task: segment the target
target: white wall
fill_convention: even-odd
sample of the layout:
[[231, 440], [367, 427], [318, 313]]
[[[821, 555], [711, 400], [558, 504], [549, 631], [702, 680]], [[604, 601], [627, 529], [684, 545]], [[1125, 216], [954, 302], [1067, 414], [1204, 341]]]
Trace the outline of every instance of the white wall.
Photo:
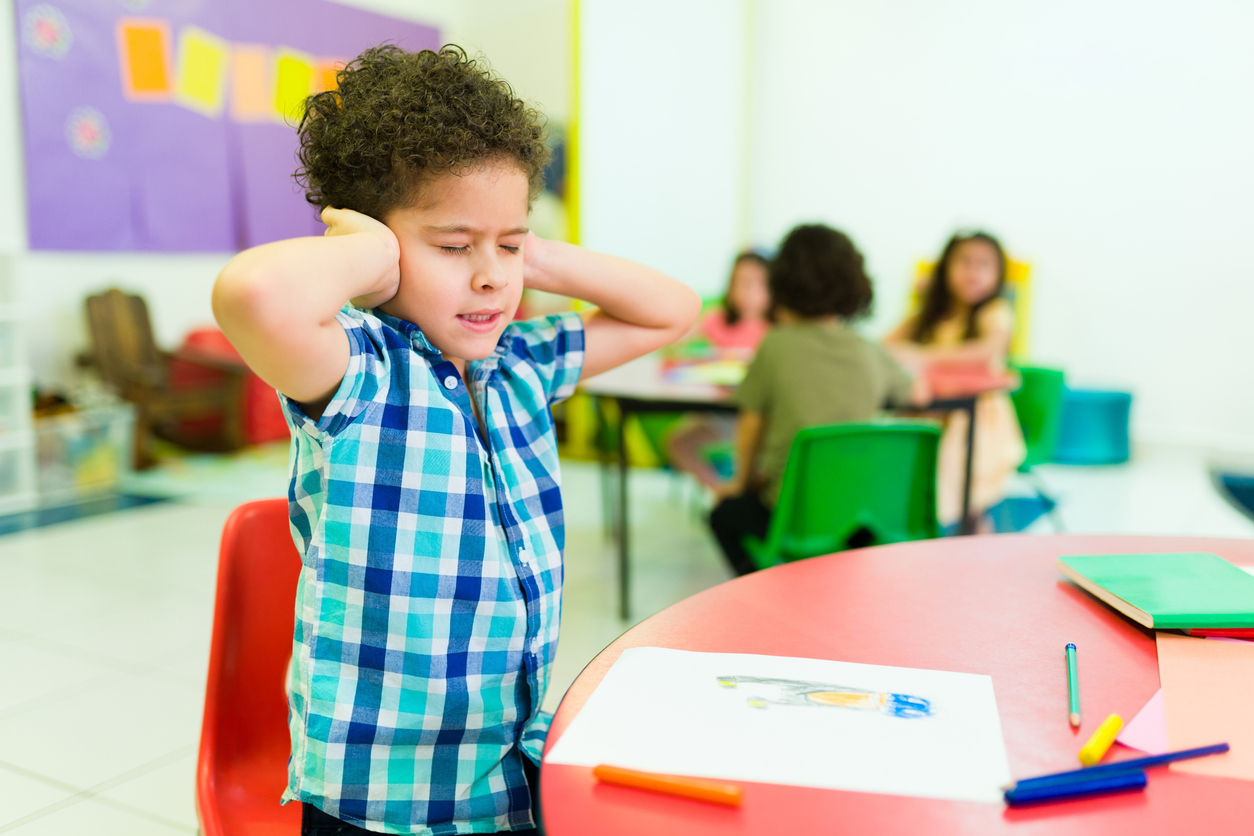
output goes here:
[[739, 79], [744, 59], [744, 0], [636, 0], [581, 0], [580, 41], [580, 186], [582, 244], [641, 261], [679, 277], [707, 297], [722, 293], [733, 256], [741, 243], [741, 124], [742, 90]]
[[464, 0], [464, 12], [454, 41], [472, 53], [481, 52], [488, 60], [494, 70], [508, 81], [518, 95], [537, 106], [554, 123], [565, 124], [569, 116], [571, 102], [570, 73], [571, 65], [569, 53], [571, 28], [569, 17], [571, 0]]
[[1213, 0], [1182, 4], [1115, 2], [1006, 3], [1001, 0], [900, 0], [878, 3], [772, 0], [757, 5], [751, 230], [774, 240], [799, 220], [819, 219], [846, 229], [866, 253], [877, 284], [879, 311], [873, 327], [885, 328], [902, 314], [906, 281], [915, 259], [934, 255], [953, 228], [978, 224], [1000, 235], [1011, 253], [1034, 264], [1033, 355], [1065, 366], [1074, 382], [1124, 386], [1135, 392], [1134, 429], [1138, 437], [1231, 449], [1254, 448], [1254, 382], [1248, 333], [1254, 305], [1252, 230], [1254, 226], [1254, 49], [1254, 5]]
[[[14, 0], [0, 0], [0, 218], [0, 261], [5, 261], [18, 289], [18, 300], [32, 317], [27, 330], [28, 351], [36, 381], [43, 386], [69, 384], [74, 377], [73, 356], [88, 345], [82, 298], [89, 293], [114, 285], [145, 295], [149, 304], [159, 344], [172, 349], [189, 329], [213, 323], [209, 300], [212, 282], [230, 254], [169, 255], [165, 254], [29, 252], [27, 248], [20, 103], [17, 80]], [[463, 21], [464, 0], [336, 0], [350, 5], [439, 27], [442, 33], [459, 31]]]

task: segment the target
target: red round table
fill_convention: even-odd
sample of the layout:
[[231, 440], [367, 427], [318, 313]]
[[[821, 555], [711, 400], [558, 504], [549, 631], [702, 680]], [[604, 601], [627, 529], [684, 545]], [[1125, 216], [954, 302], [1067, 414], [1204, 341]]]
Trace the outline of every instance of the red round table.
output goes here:
[[[1012, 773], [1017, 779], [1078, 767], [1076, 752], [1101, 721], [1112, 712], [1130, 720], [1159, 687], [1154, 635], [1065, 580], [1054, 565], [1061, 554], [1208, 551], [1241, 565], [1254, 565], [1254, 541], [1171, 537], [1000, 535], [923, 541], [858, 550], [784, 565], [724, 583], [678, 603], [629, 630], [594, 659], [571, 686], [555, 716], [547, 744], [551, 748], [624, 648], [646, 646], [713, 652], [781, 655], [991, 675]], [[1014, 809], [994, 805], [744, 782], [744, 805], [731, 808], [597, 783], [587, 767], [544, 763], [540, 787], [546, 828], [549, 836], [704, 834], [791, 834], [862, 831], [879, 834], [1111, 834], [1254, 833], [1254, 782], [1177, 773], [1162, 767], [1151, 770], [1145, 792]], [[1083, 727], [1076, 733], [1068, 725], [1064, 646], [1069, 641], [1078, 645]], [[1127, 758], [1141, 754], [1117, 747], [1108, 758]]]

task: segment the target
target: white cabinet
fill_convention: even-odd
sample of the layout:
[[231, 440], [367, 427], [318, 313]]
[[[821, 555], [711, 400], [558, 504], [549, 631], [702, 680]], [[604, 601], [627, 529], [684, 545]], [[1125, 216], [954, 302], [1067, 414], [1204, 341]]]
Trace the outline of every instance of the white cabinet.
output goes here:
[[15, 266], [11, 258], [0, 256], [0, 514], [29, 510], [36, 502], [34, 459], [35, 453], [32, 427], [31, 378], [26, 356], [22, 314], [16, 303]]

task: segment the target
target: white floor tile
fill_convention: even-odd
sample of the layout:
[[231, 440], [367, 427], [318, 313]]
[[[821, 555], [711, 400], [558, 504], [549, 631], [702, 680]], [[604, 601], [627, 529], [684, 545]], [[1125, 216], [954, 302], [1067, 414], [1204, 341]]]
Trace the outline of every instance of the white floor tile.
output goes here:
[[71, 797], [75, 794], [69, 789], [52, 785], [6, 769], [0, 764], [0, 832], [7, 825], [25, 817], [31, 816], [48, 807]]
[[57, 699], [61, 695], [77, 690], [116, 673], [114, 669], [87, 659], [56, 652], [24, 640], [23, 636], [0, 637], [0, 704], [0, 718], [15, 714], [41, 703]]
[[160, 820], [140, 812], [119, 808], [95, 799], [86, 799], [23, 824], [10, 831], [15, 836], [96, 836], [178, 836], [196, 833], [196, 829]]
[[104, 661], [132, 670], [139, 670], [174, 663], [188, 656], [206, 661], [212, 628], [212, 593], [195, 597], [184, 592], [151, 592], [134, 598], [107, 610], [63, 624], [44, 627], [36, 632], [24, 630], [46, 646]]
[[29, 771], [80, 788], [89, 788], [153, 762], [179, 748], [197, 743], [202, 715], [203, 691], [151, 677], [119, 674], [75, 695], [0, 720], [0, 752], [4, 760]]
[[196, 753], [192, 752], [170, 763], [100, 793], [97, 798], [119, 802], [193, 829], [197, 827], [195, 808], [195, 785]]

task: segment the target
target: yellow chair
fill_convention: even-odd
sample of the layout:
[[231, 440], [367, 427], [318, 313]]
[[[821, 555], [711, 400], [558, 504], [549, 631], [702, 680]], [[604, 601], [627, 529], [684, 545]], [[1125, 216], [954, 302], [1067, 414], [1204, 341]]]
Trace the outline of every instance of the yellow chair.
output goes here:
[[[1011, 303], [1015, 320], [1010, 354], [1012, 358], [1021, 359], [1028, 356], [1030, 312], [1031, 268], [1030, 264], [1007, 258], [1006, 277], [1004, 295]], [[936, 261], [919, 260], [916, 264], [915, 274], [910, 293], [909, 315], [913, 315], [921, 309], [923, 297], [936, 266]]]

